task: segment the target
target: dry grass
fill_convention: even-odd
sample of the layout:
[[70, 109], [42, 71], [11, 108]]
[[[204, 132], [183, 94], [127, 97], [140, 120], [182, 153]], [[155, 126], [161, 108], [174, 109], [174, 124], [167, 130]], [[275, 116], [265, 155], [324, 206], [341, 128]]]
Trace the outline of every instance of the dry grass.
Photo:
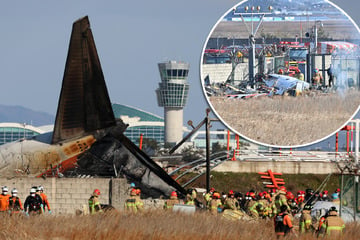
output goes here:
[[262, 98], [245, 100], [235, 99], [229, 99], [222, 97], [210, 97], [209, 99], [215, 110], [225, 123], [240, 134], [249, 138], [255, 141], [269, 145], [284, 146], [294, 146], [307, 144], [318, 140], [331, 134], [340, 128], [354, 114], [358, 107], [360, 102], [360, 93], [354, 91], [342, 97], [335, 94], [329, 95], [318, 95], [314, 96]]
[[[206, 240], [217, 239], [249, 239], [254, 240], [259, 239], [274, 239], [273, 224], [270, 220], [262, 220], [249, 222], [243, 221], [229, 221], [224, 219], [219, 216], [212, 216], [206, 213], [202, 213], [191, 215], [184, 215], [167, 212], [151, 212], [141, 215], [133, 215], [111, 214], [92, 216], [53, 216], [22, 218], [4, 217], [0, 229], [0, 239], [56, 239], [60, 240], [67, 239], [141, 239], [160, 239], [185, 240], [202, 239]], [[344, 239], [360, 239], [360, 229], [358, 224], [347, 224]], [[298, 239], [314, 239], [314, 236], [308, 235], [299, 237]]]

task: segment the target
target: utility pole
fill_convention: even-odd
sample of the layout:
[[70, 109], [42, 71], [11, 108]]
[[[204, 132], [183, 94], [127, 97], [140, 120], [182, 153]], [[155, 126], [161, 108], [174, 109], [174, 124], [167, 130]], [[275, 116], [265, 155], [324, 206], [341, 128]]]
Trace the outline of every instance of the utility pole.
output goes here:
[[209, 192], [210, 190], [210, 135], [211, 121], [220, 121], [217, 119], [212, 119], [208, 116], [211, 111], [208, 107], [206, 110], [206, 117], [195, 127], [194, 128], [193, 123], [190, 119], [188, 122], [188, 125], [192, 126], [193, 130], [188, 134], [177, 144], [169, 151], [169, 155], [173, 153], [186, 141], [196, 132], [205, 124], [206, 132], [206, 191]]
[[[255, 39], [256, 33], [257, 33], [265, 15], [267, 14], [271, 14], [272, 9], [272, 5], [268, 8], [270, 12], [260, 12], [260, 6], [254, 7], [256, 6], [251, 6], [250, 8], [247, 5], [244, 9], [246, 13], [236, 13], [236, 9], [233, 9], [233, 15], [239, 15], [241, 18], [249, 34], [249, 58], [248, 62], [249, 70], [249, 81], [251, 85], [251, 87], [254, 87], [255, 83], [255, 66], [256, 68], [255, 59], [255, 52], [256, 48]], [[247, 14], [251, 16], [251, 28], [250, 30], [244, 18]], [[253, 22], [254, 15], [256, 16], [260, 16], [260, 20], [259, 20], [255, 29], [254, 28], [254, 20]], [[247, 12], [249, 11], [249, 8], [251, 12]]]

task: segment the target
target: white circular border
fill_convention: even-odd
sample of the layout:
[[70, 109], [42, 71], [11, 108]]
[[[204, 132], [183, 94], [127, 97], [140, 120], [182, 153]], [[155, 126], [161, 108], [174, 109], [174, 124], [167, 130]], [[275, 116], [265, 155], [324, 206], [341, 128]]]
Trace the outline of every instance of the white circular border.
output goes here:
[[[204, 96], [213, 113], [226, 127], [233, 132], [237, 134], [246, 140], [261, 146], [271, 147], [278, 148], [297, 148], [309, 146], [320, 142], [330, 137], [338, 132], [351, 121], [358, 112], [360, 108], [360, 104], [357, 109], [351, 117], [342, 125], [338, 129], [326, 136], [320, 139], [316, 140], [312, 142], [301, 145], [287, 146], [273, 145], [256, 141], [242, 134], [235, 130], [227, 124], [215, 110], [208, 98], [206, 92], [204, 85], [204, 82], [202, 78], [202, 70], [203, 56], [208, 42], [210, 37], [217, 26], [222, 19], [231, 11], [235, 8], [244, 3], [251, 0], [244, 0], [239, 3], [235, 5], [223, 14], [215, 24], [212, 28], [205, 41], [204, 45], [202, 49], [200, 60], [200, 81]], [[357, 30], [360, 35], [360, 30], [358, 26], [355, 22], [345, 11], [335, 4], [327, 0], [323, 0], [336, 8], [347, 17]]]

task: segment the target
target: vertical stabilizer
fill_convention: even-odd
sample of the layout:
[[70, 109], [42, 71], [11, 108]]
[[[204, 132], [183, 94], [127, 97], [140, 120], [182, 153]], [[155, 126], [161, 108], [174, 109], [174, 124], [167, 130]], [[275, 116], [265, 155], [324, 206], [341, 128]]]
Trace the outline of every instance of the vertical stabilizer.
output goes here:
[[52, 143], [56, 143], [83, 136], [98, 129], [101, 129], [116, 125], [102, 70], [90, 26], [87, 16], [74, 22], [68, 52], [61, 91], [53, 134]]

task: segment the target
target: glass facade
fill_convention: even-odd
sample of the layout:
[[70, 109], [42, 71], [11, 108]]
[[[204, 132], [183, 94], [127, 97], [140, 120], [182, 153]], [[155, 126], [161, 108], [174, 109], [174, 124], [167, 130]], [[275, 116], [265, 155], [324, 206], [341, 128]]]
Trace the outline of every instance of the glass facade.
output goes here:
[[149, 126], [143, 125], [145, 126], [141, 126], [129, 127], [124, 133], [131, 141], [137, 144], [139, 143], [140, 135], [141, 134], [143, 134], [143, 138], [151, 139], [155, 140], [160, 144], [164, 142], [164, 127], [162, 126]]
[[161, 82], [159, 83], [159, 87], [156, 91], [158, 103], [159, 107], [176, 107], [183, 108], [186, 103], [189, 90], [189, 83], [188, 85], [187, 80], [189, 69], [189, 64], [180, 62], [172, 61], [167, 62], [158, 64], [161, 78]]
[[18, 140], [24, 138], [31, 137], [39, 134], [39, 133], [25, 128], [15, 127], [0, 127], [0, 145]]
[[116, 118], [122, 118], [125, 123], [129, 124], [129, 126], [124, 133], [130, 140], [136, 144], [140, 144], [139, 143], [140, 136], [142, 133], [144, 138], [156, 140], [161, 145], [164, 141], [164, 119], [158, 116], [153, 114], [134, 107], [132, 107], [120, 104], [112, 104], [113, 111]]
[[159, 106], [164, 107], [162, 106], [175, 107], [184, 107], [186, 103], [189, 90], [189, 85], [187, 84], [183, 84], [163, 83], [159, 83], [159, 87], [156, 92], [157, 93], [158, 101]]

